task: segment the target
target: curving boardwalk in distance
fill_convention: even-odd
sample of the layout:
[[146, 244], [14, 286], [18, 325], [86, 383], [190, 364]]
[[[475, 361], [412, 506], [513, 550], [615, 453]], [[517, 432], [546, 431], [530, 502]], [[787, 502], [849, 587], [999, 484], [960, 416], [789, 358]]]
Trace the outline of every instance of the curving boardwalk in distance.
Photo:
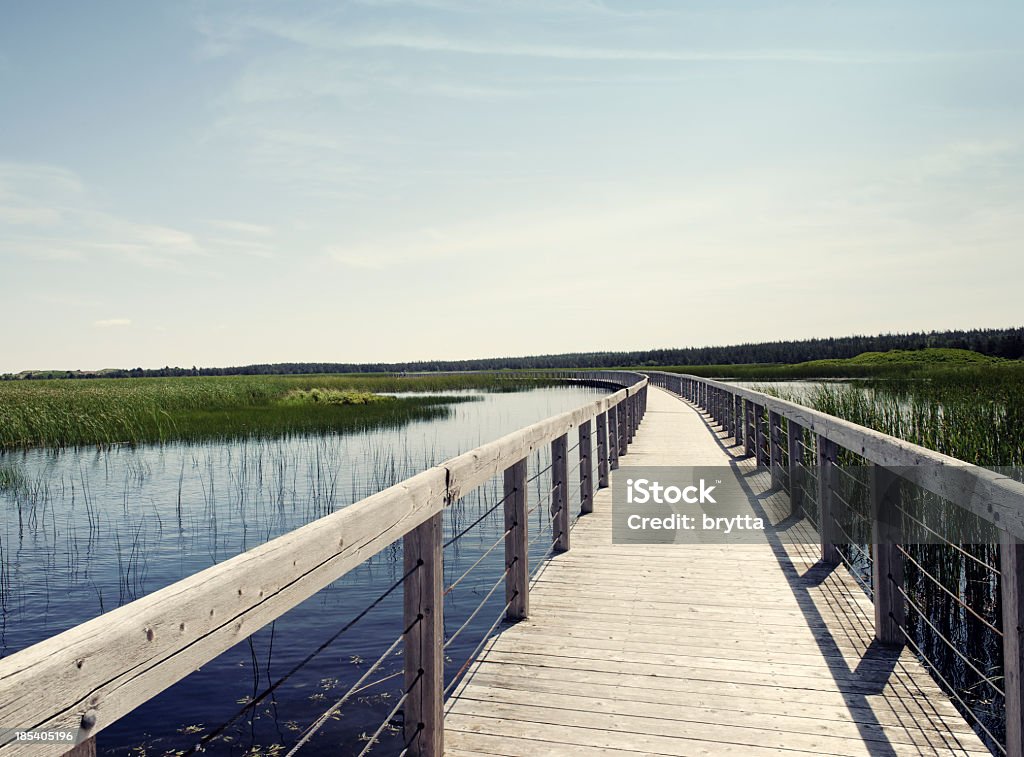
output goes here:
[[[572, 548], [544, 565], [530, 593], [530, 618], [506, 628], [491, 641], [446, 705], [445, 738], [448, 755], [795, 755], [907, 755], [990, 754], [915, 657], [873, 643], [873, 605], [843, 568], [827, 568], [818, 563], [817, 538], [810, 532], [807, 546], [783, 546], [769, 528], [762, 545], [611, 545], [611, 488], [596, 492], [594, 513], [581, 517], [572, 531]], [[780, 528], [808, 528], [805, 522], [782, 521], [789, 510], [787, 494], [771, 492], [768, 471], [759, 471], [690, 404], [651, 386], [647, 412], [621, 469], [611, 475], [629, 475], [630, 465], [731, 465], [750, 489], [752, 513], [764, 514]]]

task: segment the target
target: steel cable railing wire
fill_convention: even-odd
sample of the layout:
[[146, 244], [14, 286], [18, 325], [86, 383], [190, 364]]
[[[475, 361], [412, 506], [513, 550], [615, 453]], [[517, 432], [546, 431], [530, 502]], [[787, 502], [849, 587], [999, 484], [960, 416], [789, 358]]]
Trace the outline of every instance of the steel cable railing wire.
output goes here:
[[[899, 624], [897, 628], [912, 648], [914, 655], [927, 664], [942, 685], [986, 735], [994, 746], [1003, 754], [1007, 753], [1006, 748], [985, 725], [974, 710], [942, 674], [940, 667], [926, 655], [920, 644], [912, 637], [908, 629]], [[921, 606], [910, 598], [899, 584], [889, 577], [890, 581], [903, 599], [919, 618], [925, 622], [936, 636], [940, 640], [978, 676], [980, 682], [985, 683], [1001, 697], [1006, 699], [1006, 693], [992, 680], [991, 676], [981, 672], [973, 662], [962, 654], [955, 646], [926, 616]]]
[[466, 527], [443, 543], [443, 548], [447, 548], [467, 534], [471, 530], [478, 525], [489, 516], [497, 510], [497, 508], [504, 504], [510, 494], [506, 494], [488, 509], [470, 525]]
[[[841, 545], [850, 547], [856, 550], [864, 559], [870, 565], [872, 561], [870, 554], [860, 545], [868, 543], [853, 538], [839, 520], [833, 518], [833, 523], [848, 540]], [[840, 546], [838, 543], [836, 546]]]
[[567, 469], [567, 474], [571, 474], [581, 469], [583, 461], [582, 459], [579, 459], [577, 463]]
[[[221, 736], [233, 724], [263, 701], [295, 674], [325, 650], [335, 641], [352, 628], [370, 612], [388, 597], [421, 567], [422, 563], [418, 563], [397, 580], [340, 629], [258, 695], [249, 700], [238, 712], [222, 724], [202, 737], [196, 745], [184, 753], [189, 756], [203, 750], [207, 745]], [[365, 680], [365, 675], [357, 684]]]
[[531, 515], [545, 504], [549, 504], [552, 500], [552, 497], [559, 484], [553, 485], [534, 506], [528, 509], [527, 515]]
[[470, 614], [462, 624], [443, 644], [443, 649], [447, 649], [461, 634], [478, 614], [486, 602], [505, 581], [511, 569], [518, 562], [518, 557], [509, 564]]
[[362, 684], [369, 678], [398, 647], [414, 627], [424, 619], [420, 614], [389, 646], [374, 662], [353, 686], [348, 689], [343, 696], [339, 699], [309, 726], [303, 732], [299, 739], [287, 753], [285, 757], [291, 757], [300, 750], [347, 701], [358, 691], [363, 690]]
[[537, 479], [545, 473], [552, 469], [552, 465], [548, 463], [548, 465], [541, 469], [537, 471], [531, 476], [526, 480], [527, 485]]
[[988, 674], [982, 672], [973, 661], [958, 649], [955, 644], [942, 633], [927, 616], [924, 610], [897, 584], [893, 582], [896, 589], [910, 608], [914, 610], [917, 615], [948, 648], [963, 661], [965, 665], [977, 675], [980, 681], [985, 683], [996, 693], [1005, 698], [1005, 691], [997, 685]]
[[514, 524], [500, 535], [498, 539], [487, 548], [470, 567], [466, 569], [463, 573], [444, 590], [444, 597], [451, 593], [470, 573], [474, 569], [499, 545], [504, 543], [508, 535], [514, 531], [518, 524]]
[[[538, 574], [543, 567], [547, 564], [547, 559], [555, 549], [558, 543], [561, 533], [557, 533], [542, 554], [537, 558], [536, 563], [533, 569], [530, 573], [531, 588], [538, 578]], [[553, 533], [554, 532], [549, 532], [549, 536]], [[535, 540], [531, 545], [537, 541]]]
[[1006, 748], [985, 725], [978, 716], [942, 674], [939, 668], [923, 651], [908, 631], [901, 625], [897, 625], [897, 628], [911, 647], [916, 656], [927, 665], [938, 679], [947, 692], [954, 697], [977, 725], [989, 738], [992, 744], [1003, 754], [1007, 753]]
[[843, 552], [843, 550], [836, 548], [835, 553], [846, 567], [848, 572], [861, 587], [869, 597], [874, 598], [874, 592], [871, 586], [860, 574], [863, 569], [855, 566], [851, 561]]
[[488, 630], [484, 633], [483, 637], [463, 664], [455, 674], [452, 679], [443, 690], [443, 696], [447, 696], [457, 683], [468, 668], [477, 658], [480, 652], [495, 630], [502, 621], [515, 598], [519, 595], [519, 591], [515, 591], [512, 597], [504, 606], [499, 613], [497, 617]]
[[906, 517], [923, 528], [930, 533], [938, 538], [941, 542], [957, 551], [997, 576], [1001, 576], [1001, 570], [994, 566], [965, 550], [960, 546], [951, 542], [942, 535], [917, 518], [902, 507], [897, 504], [896, 509]]
[[846, 469], [848, 467], [840, 465], [834, 460], [828, 460], [829, 464], [842, 474], [849, 480], [857, 484], [865, 489], [869, 489], [871, 484], [854, 475]]
[[[370, 752], [377, 743], [381, 733], [394, 719], [398, 712], [409, 698], [411, 692], [420, 681], [423, 675], [423, 671], [420, 671], [414, 680], [395, 704], [393, 708], [369, 738], [365, 746], [359, 753], [358, 757], [363, 757]], [[408, 747], [419, 733], [421, 729], [417, 728], [405, 745], [403, 751]]]
[[934, 576], [900, 544], [896, 544], [896, 549], [900, 552], [904, 559], [910, 562], [917, 570], [921, 574], [927, 578], [938, 588], [952, 599], [958, 605], [974, 617], [980, 623], [1000, 637], [1003, 637], [1003, 632], [980, 614], [961, 598], [944, 585], [941, 581]]

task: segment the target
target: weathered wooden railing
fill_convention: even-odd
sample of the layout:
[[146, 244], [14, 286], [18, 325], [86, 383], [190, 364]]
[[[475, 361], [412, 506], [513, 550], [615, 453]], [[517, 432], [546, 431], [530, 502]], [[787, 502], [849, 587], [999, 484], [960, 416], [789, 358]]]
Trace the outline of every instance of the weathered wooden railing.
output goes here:
[[404, 721], [409, 754], [437, 756], [443, 753], [444, 641], [443, 619], [442, 516], [444, 509], [496, 476], [504, 476], [506, 619], [526, 618], [529, 608], [527, 458], [545, 445], [551, 445], [553, 494], [550, 508], [555, 551], [570, 549], [570, 520], [567, 470], [568, 434], [577, 431], [582, 513], [593, 511], [592, 455], [596, 454], [597, 487], [608, 486], [608, 470], [616, 468], [642, 418], [646, 405], [646, 376], [613, 371], [524, 373], [533, 377], [601, 382], [623, 388], [577, 409], [544, 420], [465, 453], [343, 509], [167, 587], [0, 660], [0, 723], [6, 730], [73, 733], [72, 742], [22, 741], [7, 733], [0, 754], [65, 754], [94, 754], [97, 733], [401, 538], [405, 568], [402, 642], [405, 672]]
[[[787, 479], [792, 513], [810, 515], [803, 498], [815, 498], [821, 561], [836, 566], [843, 557], [837, 547], [844, 543], [844, 533], [833, 512], [839, 505], [840, 450], [847, 450], [871, 465], [867, 487], [870, 509], [870, 541], [871, 587], [875, 610], [875, 637], [879, 643], [916, 646], [907, 631], [906, 614], [911, 601], [904, 586], [904, 561], [912, 559], [901, 541], [898, 479], [903, 479], [963, 509], [996, 528], [999, 535], [999, 566], [997, 572], [1002, 609], [1002, 635], [1003, 677], [1001, 687], [982, 671], [977, 673], [1005, 698], [1006, 740], [1001, 745], [978, 718], [974, 718], [998, 748], [1015, 757], [1024, 755], [1024, 672], [1021, 648], [1024, 616], [1024, 484], [997, 473], [803, 406], [746, 388], [699, 377], [650, 371], [651, 384], [670, 390], [702, 408], [758, 463], [770, 470], [772, 487], [781, 487]], [[810, 492], [797, 481], [815, 480], [816, 486]], [[967, 612], [979, 613], [983, 608], [972, 608], [957, 597]], [[956, 649], [967, 665], [971, 661]]]

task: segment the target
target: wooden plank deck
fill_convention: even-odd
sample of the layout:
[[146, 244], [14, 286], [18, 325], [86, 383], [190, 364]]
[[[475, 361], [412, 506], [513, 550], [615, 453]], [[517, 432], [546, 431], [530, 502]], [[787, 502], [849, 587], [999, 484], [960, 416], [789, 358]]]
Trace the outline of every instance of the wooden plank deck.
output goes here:
[[[817, 539], [810, 533], [805, 546], [781, 546], [768, 529], [763, 545], [611, 545], [611, 489], [602, 489], [594, 498], [594, 513], [580, 518], [572, 533], [572, 550], [554, 557], [540, 572], [530, 594], [530, 618], [505, 629], [491, 641], [446, 705], [446, 755], [765, 755], [794, 754], [865, 755], [990, 754], [911, 652], [894, 652], [874, 644], [872, 604], [842, 567], [828, 570], [817, 564]], [[758, 471], [689, 404], [651, 386], [646, 415], [617, 476], [638, 465], [734, 465], [773, 524], [790, 511], [786, 493], [771, 493], [768, 472]]]

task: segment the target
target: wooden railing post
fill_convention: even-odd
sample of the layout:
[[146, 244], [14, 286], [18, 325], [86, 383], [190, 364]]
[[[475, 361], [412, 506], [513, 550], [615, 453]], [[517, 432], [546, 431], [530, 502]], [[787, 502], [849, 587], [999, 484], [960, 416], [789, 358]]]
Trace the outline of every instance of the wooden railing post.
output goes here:
[[739, 445], [743, 445], [743, 430], [742, 407], [743, 401], [739, 394], [735, 394], [733, 397], [734, 410], [733, 408], [733, 435], [735, 443]]
[[899, 590], [903, 588], [903, 560], [897, 547], [901, 538], [898, 506], [900, 493], [898, 476], [883, 466], [876, 464], [871, 466], [870, 487], [873, 558], [872, 562], [875, 617], [875, 637], [879, 642], [889, 645], [902, 645], [903, 637], [900, 628], [905, 626], [905, 602]]
[[597, 415], [596, 427], [597, 431], [598, 480], [598, 488], [607, 488], [609, 482], [608, 479], [609, 470], [608, 465], [608, 437], [607, 420], [608, 414], [605, 412]]
[[[630, 437], [630, 427], [631, 423], [630, 416], [630, 398], [627, 394], [627, 398], [620, 403], [622, 414], [620, 418], [620, 431], [623, 436], [625, 445], [628, 445]], [[625, 454], [625, 450], [620, 450], [620, 454]]]
[[777, 413], [769, 411], [769, 464], [772, 489], [780, 489], [782, 485], [782, 455], [781, 432], [781, 416]]
[[618, 438], [618, 456], [621, 457], [626, 455], [628, 451], [628, 433], [627, 429], [628, 423], [628, 419], [626, 407], [628, 401], [624, 400], [617, 405], [618, 416], [617, 420]]
[[748, 400], [744, 400], [743, 419], [744, 452], [748, 456], [752, 456], [754, 448], [754, 441], [752, 425], [752, 403]]
[[838, 472], [835, 466], [838, 455], [838, 448], [836, 443], [819, 434], [817, 438], [817, 475], [818, 479], [817, 496], [819, 508], [819, 520], [818, 524], [821, 548], [821, 560], [828, 565], [837, 565], [840, 560], [833, 540], [834, 522], [833, 492], [838, 488]]
[[443, 729], [443, 647], [444, 641], [443, 608], [442, 515], [438, 513], [407, 534], [403, 540], [403, 562], [407, 576], [404, 586], [404, 623], [407, 630], [404, 643], [405, 687], [409, 694], [404, 710], [405, 741], [410, 744], [408, 754], [418, 757], [441, 757], [444, 752]]
[[593, 491], [592, 464], [591, 421], [585, 421], [579, 425], [579, 458], [580, 462], [579, 471], [581, 514], [593, 513]]
[[617, 406], [611, 408], [607, 411], [608, 427], [608, 452], [609, 466], [610, 470], [615, 470], [619, 468], [618, 456], [619, 445], [618, 422], [619, 414]]
[[567, 435], [563, 434], [551, 443], [551, 473], [552, 493], [550, 511], [554, 536], [554, 551], [563, 552], [569, 550], [568, 473], [567, 457], [568, 443]]
[[506, 601], [509, 605], [506, 615], [506, 620], [513, 621], [527, 618], [529, 613], [529, 548], [528, 525], [527, 476], [527, 460], [523, 459], [515, 463], [504, 471], [504, 518], [506, 534], [505, 541], [505, 561], [508, 572], [506, 579]]
[[999, 528], [1000, 584], [1002, 612], [1004, 689], [1005, 693], [1006, 747], [1008, 757], [1021, 757], [1024, 753], [1024, 666], [1021, 652], [1024, 629], [1024, 542]]
[[754, 436], [755, 444], [754, 442], [755, 462], [757, 466], [761, 466], [765, 464], [764, 438], [764, 431], [762, 422], [763, 412], [763, 408], [758, 405], [754, 405], [753, 410]]
[[96, 741], [96, 737], [94, 736], [79, 743], [70, 750], [64, 753], [63, 757], [96, 757], [97, 752]]
[[803, 458], [801, 443], [803, 435], [803, 427], [789, 419], [787, 431], [788, 461], [790, 492], [791, 515], [799, 515], [803, 506], [803, 470], [800, 464]]

